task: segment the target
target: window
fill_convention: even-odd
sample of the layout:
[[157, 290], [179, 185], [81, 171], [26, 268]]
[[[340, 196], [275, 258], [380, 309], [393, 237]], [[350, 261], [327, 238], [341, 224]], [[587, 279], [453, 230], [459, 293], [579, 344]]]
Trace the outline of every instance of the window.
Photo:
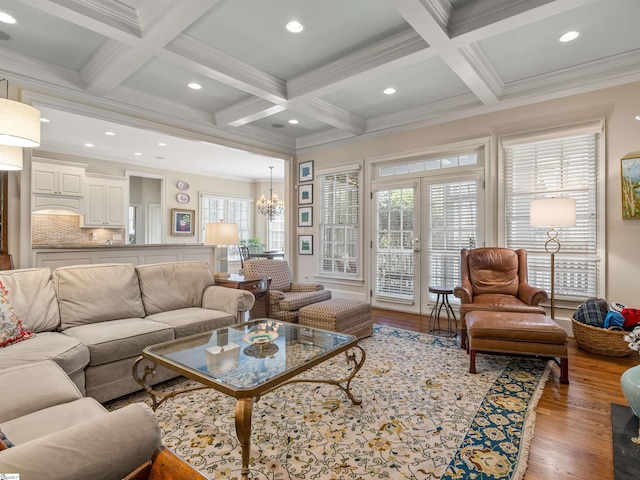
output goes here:
[[270, 250], [284, 251], [285, 245], [285, 219], [284, 215], [280, 215], [275, 218], [272, 221], [268, 222], [268, 244], [267, 248]]
[[360, 258], [361, 254], [360, 243], [360, 195], [359, 191], [360, 179], [359, 169], [348, 171], [319, 175], [320, 197], [319, 230], [319, 273], [348, 278], [358, 278], [360, 274]]
[[599, 217], [603, 210], [601, 185], [602, 173], [601, 148], [602, 126], [600, 123], [549, 135], [502, 141], [503, 151], [504, 198], [505, 212], [504, 224], [507, 248], [525, 248], [528, 252], [529, 282], [550, 292], [550, 255], [546, 251], [547, 229], [529, 226], [530, 202], [535, 199], [550, 197], [569, 197], [576, 199], [577, 223], [575, 227], [558, 227], [561, 249], [555, 256], [555, 293], [557, 298], [578, 302], [588, 297], [600, 295], [603, 290], [601, 282], [604, 236], [600, 225], [604, 219]]
[[[238, 199], [218, 197], [212, 195], [202, 194], [201, 221], [200, 225], [202, 238], [204, 238], [204, 233], [206, 224], [220, 221], [221, 219], [228, 223], [236, 223], [238, 227], [238, 231], [240, 240], [247, 240], [251, 238], [250, 225], [250, 213], [252, 204], [251, 200]], [[229, 259], [239, 261], [239, 253], [237, 248], [233, 248], [228, 251]]]
[[469, 180], [428, 184], [428, 201], [430, 207], [428, 233], [429, 277], [431, 285], [455, 285], [459, 283], [460, 277], [460, 249], [465, 248], [474, 248], [477, 242], [478, 222], [478, 189], [476, 180]]

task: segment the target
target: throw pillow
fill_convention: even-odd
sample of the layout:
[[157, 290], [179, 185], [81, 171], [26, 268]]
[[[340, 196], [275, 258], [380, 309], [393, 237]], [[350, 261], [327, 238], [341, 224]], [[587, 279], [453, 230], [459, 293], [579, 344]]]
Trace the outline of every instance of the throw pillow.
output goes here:
[[22, 322], [18, 317], [8, 300], [8, 291], [0, 281], [0, 348], [35, 336], [33, 332], [24, 328]]
[[626, 330], [633, 330], [635, 326], [640, 323], [640, 310], [632, 308], [625, 308], [621, 310], [621, 314], [624, 318], [624, 324], [623, 328]]
[[2, 431], [1, 429], [0, 431], [0, 451], [14, 446], [7, 438]]

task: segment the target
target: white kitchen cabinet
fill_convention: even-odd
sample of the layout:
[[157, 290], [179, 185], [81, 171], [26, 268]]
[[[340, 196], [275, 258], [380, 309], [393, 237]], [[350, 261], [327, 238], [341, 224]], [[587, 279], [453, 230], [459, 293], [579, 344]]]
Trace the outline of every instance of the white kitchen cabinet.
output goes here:
[[105, 175], [91, 174], [87, 173], [85, 180], [85, 200], [84, 219], [81, 226], [91, 228], [123, 228], [127, 225], [128, 211], [128, 179], [125, 177], [118, 177]]
[[37, 161], [33, 161], [31, 174], [32, 184], [32, 194], [41, 195], [52, 195], [70, 197], [83, 197], [84, 193], [86, 164], [75, 164], [70, 162], [54, 161], [41, 162]]

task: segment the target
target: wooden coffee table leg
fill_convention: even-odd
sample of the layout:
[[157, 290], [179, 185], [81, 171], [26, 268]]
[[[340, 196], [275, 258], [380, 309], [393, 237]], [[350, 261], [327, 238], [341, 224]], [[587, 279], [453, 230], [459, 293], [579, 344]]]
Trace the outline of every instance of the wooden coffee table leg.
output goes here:
[[242, 463], [241, 476], [242, 480], [250, 480], [249, 472], [250, 448], [251, 426], [252, 411], [254, 399], [252, 398], [239, 398], [237, 401], [235, 411], [235, 424], [237, 437], [241, 445], [242, 453]]

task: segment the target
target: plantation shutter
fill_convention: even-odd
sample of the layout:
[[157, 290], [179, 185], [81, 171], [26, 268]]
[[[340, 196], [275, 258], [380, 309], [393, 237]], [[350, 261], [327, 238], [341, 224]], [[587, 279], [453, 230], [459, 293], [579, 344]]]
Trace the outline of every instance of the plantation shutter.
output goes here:
[[319, 273], [329, 274], [353, 279], [359, 275], [360, 256], [359, 201], [359, 170], [345, 172], [333, 173], [319, 176], [320, 192], [320, 204], [319, 227], [320, 240]]
[[600, 132], [594, 132], [527, 142], [503, 144], [504, 162], [504, 186], [506, 246], [510, 248], [525, 248], [528, 252], [529, 282], [550, 292], [550, 256], [545, 249], [545, 243], [548, 239], [546, 228], [529, 226], [530, 202], [535, 199], [553, 197], [568, 197], [576, 200], [577, 222], [576, 227], [558, 227], [561, 249], [555, 256], [555, 291], [557, 297], [578, 301], [599, 294], [600, 261], [598, 243], [598, 188], [599, 152]]
[[477, 182], [474, 180], [428, 185], [428, 192], [430, 208], [429, 215], [429, 225], [428, 250], [430, 270], [430, 284], [441, 286], [454, 286], [458, 284], [460, 279], [460, 249], [465, 248], [475, 248], [477, 241], [477, 221], [478, 217], [477, 194]]

